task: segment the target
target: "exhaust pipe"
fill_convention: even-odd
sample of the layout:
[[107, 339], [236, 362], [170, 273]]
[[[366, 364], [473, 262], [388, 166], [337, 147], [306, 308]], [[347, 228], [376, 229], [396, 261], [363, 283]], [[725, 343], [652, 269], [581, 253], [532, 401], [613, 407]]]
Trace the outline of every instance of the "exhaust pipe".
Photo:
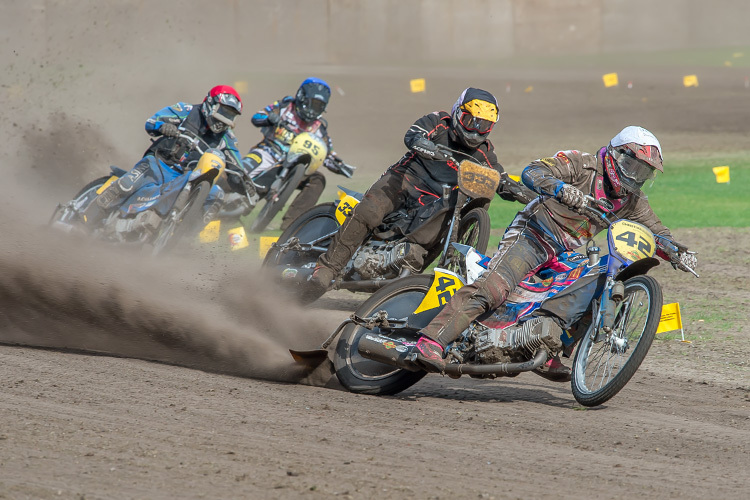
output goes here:
[[421, 369], [413, 363], [414, 354], [409, 355], [409, 350], [417, 343], [414, 341], [402, 341], [374, 333], [365, 333], [359, 338], [358, 347], [358, 353], [365, 358], [414, 372], [422, 371]]
[[445, 373], [452, 376], [460, 376], [464, 374], [485, 376], [488, 375], [495, 375], [499, 376], [516, 374], [532, 370], [541, 366], [548, 360], [548, 355], [547, 351], [543, 349], [537, 350], [533, 359], [525, 362], [511, 363], [479, 364], [446, 364]]

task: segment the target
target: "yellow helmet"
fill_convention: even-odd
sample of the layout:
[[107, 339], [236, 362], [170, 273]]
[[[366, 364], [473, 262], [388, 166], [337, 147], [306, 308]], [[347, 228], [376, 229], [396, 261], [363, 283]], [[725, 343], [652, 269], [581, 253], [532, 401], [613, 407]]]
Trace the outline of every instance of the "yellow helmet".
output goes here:
[[469, 147], [476, 148], [485, 140], [499, 118], [499, 111], [496, 98], [490, 92], [470, 87], [462, 92], [452, 109], [452, 122], [454, 130], [462, 142]]

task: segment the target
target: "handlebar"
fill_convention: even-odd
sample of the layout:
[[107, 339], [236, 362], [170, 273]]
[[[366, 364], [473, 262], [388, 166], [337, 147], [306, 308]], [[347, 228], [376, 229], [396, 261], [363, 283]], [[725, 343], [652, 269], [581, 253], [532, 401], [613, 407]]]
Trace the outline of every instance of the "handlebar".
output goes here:
[[[692, 273], [694, 276], [699, 277], [695, 270], [682, 262], [679, 257], [680, 252], [695, 255], [697, 252], [690, 251], [685, 247], [676, 243], [666, 236], [654, 234], [652, 233], [657, 243], [657, 246], [661, 247], [668, 256], [673, 267]], [[583, 210], [600, 218], [609, 224], [613, 223], [609, 220], [609, 215], [616, 217], [616, 221], [621, 219], [601, 202], [590, 195], [585, 195], [587, 203]], [[591, 206], [592, 202], [595, 206]]]

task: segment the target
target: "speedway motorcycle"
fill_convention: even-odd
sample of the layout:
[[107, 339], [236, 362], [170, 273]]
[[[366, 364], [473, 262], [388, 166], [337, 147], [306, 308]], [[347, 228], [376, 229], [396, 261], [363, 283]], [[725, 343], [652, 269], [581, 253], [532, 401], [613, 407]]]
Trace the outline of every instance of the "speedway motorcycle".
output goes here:
[[[552, 357], [561, 354], [570, 356], [576, 347], [571, 377], [571, 388], [576, 401], [586, 407], [601, 405], [618, 393], [635, 373], [649, 350], [660, 320], [662, 304], [662, 286], [646, 272], [660, 263], [654, 256], [658, 245], [673, 256], [672, 264], [699, 275], [678, 263], [677, 249], [671, 241], [654, 235], [643, 225], [624, 219], [612, 220], [606, 208], [599, 206], [594, 198], [588, 197], [588, 211], [608, 222], [607, 252], [600, 256], [600, 249], [589, 242], [586, 253], [567, 252], [559, 256], [556, 263], [520, 283], [500, 308], [479, 318], [455, 341], [446, 348], [446, 374], [455, 379], [465, 374], [475, 378], [513, 376], [539, 368]], [[417, 343], [418, 332], [434, 318], [457, 289], [479, 276], [490, 260], [468, 246], [460, 249], [466, 254], [467, 270], [462, 276], [448, 269], [436, 268], [433, 275], [410, 276], [376, 292], [365, 302], [315, 351], [291, 351], [296, 360], [313, 366], [328, 357], [327, 347], [340, 335], [333, 357], [336, 374], [342, 385], [352, 392], [377, 395], [395, 394], [413, 385], [426, 374], [413, 363], [415, 356], [409, 349]], [[573, 297], [588, 299], [588, 306], [575, 317], [563, 319], [563, 328], [549, 328], [552, 311], [569, 311]]]
[[[126, 199], [89, 232], [93, 237], [105, 241], [123, 244], [135, 244], [145, 248], [150, 247], [152, 254], [156, 255], [171, 249], [187, 234], [200, 227], [204, 213], [204, 204], [212, 187], [225, 170], [226, 156], [218, 149], [210, 148], [197, 137], [181, 128], [179, 138], [200, 154], [199, 159], [185, 166], [184, 173], [171, 181], [161, 185], [146, 184]], [[85, 209], [111, 184], [128, 172], [112, 165], [110, 175], [101, 177], [87, 184], [71, 201], [57, 206], [50, 220], [51, 226], [70, 232], [80, 225], [76, 222], [83, 220]]]
[[[506, 182], [495, 169], [482, 166], [468, 160], [459, 161], [457, 189], [447, 185], [443, 187], [442, 197], [429, 204], [408, 210], [399, 210], [387, 215], [380, 226], [375, 229], [355, 252], [332, 287], [354, 291], [373, 292], [405, 276], [423, 271], [439, 256], [438, 265], [460, 273], [463, 265], [463, 256], [452, 248], [451, 243], [460, 243], [473, 246], [482, 252], [486, 251], [490, 234], [490, 220], [486, 208], [493, 197], [500, 182]], [[273, 276], [280, 276], [283, 283], [292, 284], [302, 282], [312, 273], [319, 255], [326, 251], [332, 238], [362, 199], [363, 194], [340, 187], [338, 202], [321, 204], [300, 215], [279, 238], [266, 255], [263, 266], [271, 270]], [[421, 253], [421, 265], [415, 266], [409, 256]], [[443, 148], [444, 154], [451, 151]]]
[[289, 150], [281, 162], [273, 167], [277, 172], [269, 186], [263, 186], [268, 190], [261, 199], [264, 203], [257, 216], [250, 226], [250, 232], [260, 232], [264, 230], [275, 216], [281, 211], [301, 181], [318, 170], [328, 155], [328, 146], [322, 138], [307, 132], [303, 132], [296, 135], [290, 145]]

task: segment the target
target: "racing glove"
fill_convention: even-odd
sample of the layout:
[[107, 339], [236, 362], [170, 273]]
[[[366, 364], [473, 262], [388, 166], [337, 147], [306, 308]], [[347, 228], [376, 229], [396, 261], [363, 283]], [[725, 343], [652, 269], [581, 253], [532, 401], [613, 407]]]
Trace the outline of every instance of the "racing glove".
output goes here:
[[523, 204], [527, 204], [539, 195], [521, 183], [516, 181], [509, 177], [507, 173], [503, 172], [501, 175], [501, 181], [496, 192], [504, 201], [517, 201]]
[[279, 114], [274, 112], [269, 112], [267, 116], [267, 118], [268, 122], [272, 125], [277, 125], [281, 120], [281, 118]]
[[425, 138], [418, 138], [412, 145], [411, 149], [417, 153], [421, 157], [425, 159], [432, 160], [443, 161], [447, 159], [445, 155], [440, 151], [435, 143]]
[[325, 160], [324, 165], [331, 171], [337, 174], [342, 175], [348, 178], [351, 178], [356, 167], [345, 163], [333, 153]]
[[164, 136], [169, 137], [176, 137], [180, 134], [177, 126], [173, 124], [169, 123], [163, 122], [157, 131], [159, 133]]
[[696, 252], [689, 251], [686, 246], [676, 242], [661, 238], [657, 238], [657, 245], [658, 249], [657, 254], [670, 262], [674, 269], [679, 269], [686, 272], [693, 272], [697, 266], [697, 259]]
[[556, 197], [560, 202], [574, 210], [579, 211], [585, 207], [587, 202], [584, 193], [576, 187], [569, 184], [563, 184], [562, 188], [557, 193]]

